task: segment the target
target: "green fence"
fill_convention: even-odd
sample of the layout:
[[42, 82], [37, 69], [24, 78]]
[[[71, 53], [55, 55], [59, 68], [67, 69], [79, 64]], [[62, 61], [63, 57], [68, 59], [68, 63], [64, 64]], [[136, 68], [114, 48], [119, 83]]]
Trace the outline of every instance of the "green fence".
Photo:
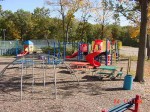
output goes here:
[[5, 55], [16, 55], [21, 52], [22, 48], [22, 46], [21, 42], [17, 41], [0, 41], [0, 56]]

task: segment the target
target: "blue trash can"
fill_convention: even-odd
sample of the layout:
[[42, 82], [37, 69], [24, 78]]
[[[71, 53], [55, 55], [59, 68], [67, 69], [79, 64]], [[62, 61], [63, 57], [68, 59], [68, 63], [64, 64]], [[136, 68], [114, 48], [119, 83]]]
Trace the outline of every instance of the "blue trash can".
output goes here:
[[123, 89], [128, 90], [132, 90], [133, 79], [132, 75], [126, 75], [124, 79], [124, 82]]

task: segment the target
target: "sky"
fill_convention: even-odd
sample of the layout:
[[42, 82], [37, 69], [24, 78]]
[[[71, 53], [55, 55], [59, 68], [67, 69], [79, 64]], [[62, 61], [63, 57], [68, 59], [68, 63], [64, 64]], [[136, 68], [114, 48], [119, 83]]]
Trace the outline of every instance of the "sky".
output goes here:
[[[0, 0], [0, 5], [2, 5], [2, 9], [5, 10], [12, 10], [10, 11], [15, 12], [19, 9], [22, 9], [28, 11], [33, 12], [36, 7], [41, 7], [39, 8], [44, 7], [48, 7], [45, 3], [44, 1], [46, 0]], [[129, 24], [129, 23], [125, 18], [121, 17], [121, 24], [119, 25], [124, 26], [125, 26]], [[88, 21], [92, 23], [93, 20]], [[78, 15], [77, 13], [76, 16]]]
[[33, 10], [37, 7], [42, 7], [46, 4], [44, 4], [44, 0], [6, 0], [2, 1], [0, 0], [0, 4], [2, 5], [2, 9], [5, 10], [10, 10], [14, 12], [18, 10], [19, 9], [23, 9], [27, 11], [33, 12]]

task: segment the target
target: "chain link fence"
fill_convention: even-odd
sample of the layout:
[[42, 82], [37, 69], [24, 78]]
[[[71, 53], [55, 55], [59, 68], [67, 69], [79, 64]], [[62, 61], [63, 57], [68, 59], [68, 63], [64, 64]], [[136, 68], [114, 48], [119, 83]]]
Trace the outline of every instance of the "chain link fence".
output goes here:
[[5, 55], [17, 55], [17, 53], [20, 53], [22, 49], [22, 43], [18, 41], [0, 41], [0, 56]]

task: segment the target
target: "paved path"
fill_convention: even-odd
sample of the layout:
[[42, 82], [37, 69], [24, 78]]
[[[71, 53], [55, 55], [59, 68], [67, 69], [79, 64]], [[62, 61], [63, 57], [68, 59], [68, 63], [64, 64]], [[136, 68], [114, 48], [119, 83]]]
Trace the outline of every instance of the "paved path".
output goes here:
[[122, 55], [129, 56], [138, 56], [138, 48], [126, 46], [123, 46], [120, 50], [120, 54]]

